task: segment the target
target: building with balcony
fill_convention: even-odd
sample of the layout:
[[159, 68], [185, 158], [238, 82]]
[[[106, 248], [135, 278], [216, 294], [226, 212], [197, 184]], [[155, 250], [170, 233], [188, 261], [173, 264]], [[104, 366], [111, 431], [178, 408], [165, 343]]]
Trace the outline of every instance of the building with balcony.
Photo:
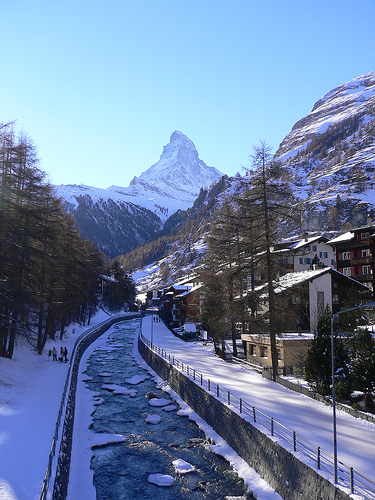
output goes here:
[[360, 282], [368, 288], [369, 292], [368, 296], [373, 296], [374, 292], [374, 266], [375, 244], [375, 226], [371, 225], [353, 229], [337, 237], [330, 240], [329, 244], [333, 245], [335, 249], [336, 259], [336, 267], [339, 272]]

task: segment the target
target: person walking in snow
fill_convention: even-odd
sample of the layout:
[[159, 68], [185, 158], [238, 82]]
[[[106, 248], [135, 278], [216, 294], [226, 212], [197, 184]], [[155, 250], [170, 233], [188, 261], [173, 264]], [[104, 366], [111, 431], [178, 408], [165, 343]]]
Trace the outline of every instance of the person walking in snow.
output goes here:
[[53, 361], [57, 361], [57, 351], [55, 347], [53, 347], [52, 352], [53, 357]]
[[61, 361], [63, 361], [64, 353], [64, 349], [61, 345], [60, 350], [60, 354], [59, 361], [63, 362]]
[[67, 360], [67, 356], [68, 352], [66, 346], [64, 349], [64, 361], [66, 364]]

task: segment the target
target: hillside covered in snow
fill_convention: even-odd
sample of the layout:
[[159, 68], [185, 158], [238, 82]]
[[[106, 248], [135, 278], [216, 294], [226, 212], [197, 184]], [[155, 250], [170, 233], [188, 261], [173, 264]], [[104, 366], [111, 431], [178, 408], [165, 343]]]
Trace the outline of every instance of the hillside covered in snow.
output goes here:
[[305, 200], [305, 219], [309, 230], [318, 230], [326, 228], [338, 230], [346, 223], [356, 226], [366, 223], [367, 213], [374, 217], [375, 193], [374, 189], [375, 153], [375, 71], [361, 76], [330, 91], [315, 103], [310, 114], [298, 121], [282, 142], [274, 157], [291, 171], [294, 192], [300, 199]]

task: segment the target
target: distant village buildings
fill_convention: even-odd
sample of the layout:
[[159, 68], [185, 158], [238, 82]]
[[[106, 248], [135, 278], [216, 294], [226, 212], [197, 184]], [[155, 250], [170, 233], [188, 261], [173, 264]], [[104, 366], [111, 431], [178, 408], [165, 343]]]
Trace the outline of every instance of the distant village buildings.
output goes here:
[[[281, 297], [288, 316], [289, 326], [277, 340], [277, 346], [280, 372], [288, 373], [303, 365], [320, 317], [327, 305], [333, 313], [340, 311], [350, 289], [355, 289], [360, 297], [367, 301], [373, 297], [374, 288], [373, 257], [375, 250], [375, 226], [370, 225], [355, 229], [331, 239], [323, 235], [305, 235], [301, 238], [279, 244], [273, 251], [279, 255], [280, 265], [286, 271], [277, 281], [275, 292]], [[158, 309], [162, 317], [175, 329], [188, 325], [200, 324], [204, 294], [204, 289], [197, 274], [164, 288], [147, 291], [146, 306]], [[242, 324], [239, 320], [237, 325], [239, 338], [241, 339], [246, 359], [265, 368], [272, 367], [269, 336], [252, 330], [249, 323]], [[256, 283], [259, 289], [264, 288], [263, 297], [256, 314], [260, 316], [267, 314], [268, 308], [265, 284]]]

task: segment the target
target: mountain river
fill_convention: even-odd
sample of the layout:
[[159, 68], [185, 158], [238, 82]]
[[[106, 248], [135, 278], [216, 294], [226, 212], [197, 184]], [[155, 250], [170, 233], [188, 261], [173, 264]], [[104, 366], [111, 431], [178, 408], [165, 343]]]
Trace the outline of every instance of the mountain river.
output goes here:
[[[140, 323], [140, 319], [131, 319], [115, 325], [106, 335], [106, 340], [99, 343], [94, 349], [88, 360], [85, 374], [88, 378], [85, 382], [90, 390], [95, 392], [96, 408], [92, 416], [91, 430], [96, 433], [110, 433], [124, 435], [124, 441], [120, 443], [110, 443], [93, 449], [93, 457], [90, 464], [94, 472], [94, 482], [97, 500], [161, 499], [220, 500], [236, 498], [249, 499], [254, 497], [245, 494], [246, 487], [243, 481], [233, 470], [226, 460], [211, 451], [210, 443], [197, 425], [186, 417], [178, 415], [179, 408], [166, 411], [161, 407], [150, 406], [150, 400], [154, 397], [161, 399], [170, 399], [169, 395], [158, 388], [152, 377], [138, 364], [133, 356], [133, 349]], [[175, 478], [171, 486], [162, 486], [149, 482], [148, 477], [154, 473]], [[180, 465], [191, 464], [195, 470], [191, 472], [185, 473], [173, 464], [177, 459]], [[151, 422], [161, 419], [159, 423], [146, 423], [146, 418], [152, 414]], [[179, 405], [171, 400], [170, 404]], [[132, 379], [133, 383], [125, 382]]]

